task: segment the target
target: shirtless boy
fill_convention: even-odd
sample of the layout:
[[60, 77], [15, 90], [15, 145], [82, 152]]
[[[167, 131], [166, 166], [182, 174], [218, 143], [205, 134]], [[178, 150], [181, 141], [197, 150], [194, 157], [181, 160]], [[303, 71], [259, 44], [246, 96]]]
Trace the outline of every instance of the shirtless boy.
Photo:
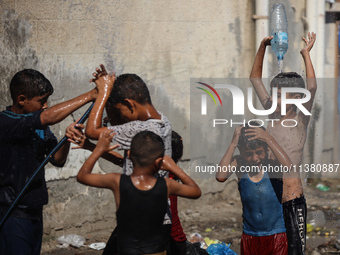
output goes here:
[[[305, 144], [307, 133], [307, 126], [311, 117], [300, 111], [298, 113], [295, 105], [287, 105], [287, 110], [286, 115], [281, 115], [281, 88], [288, 87], [292, 87], [305, 88], [304, 79], [296, 73], [280, 73], [271, 81], [270, 88], [278, 88], [278, 104], [274, 113], [269, 116], [270, 119], [278, 119], [279, 121], [274, 122], [267, 127], [268, 133], [272, 135], [280, 146], [284, 149], [294, 165], [297, 167], [301, 164], [304, 144]], [[287, 173], [283, 173], [283, 194], [282, 198], [288, 242], [288, 254], [305, 254], [306, 236], [306, 201], [303, 194], [303, 189], [299, 172], [292, 171]], [[272, 102], [271, 97], [266, 90], [262, 81], [262, 72], [263, 60], [266, 48], [270, 43], [272, 36], [263, 39], [255, 58], [252, 71], [250, 75], [250, 79], [257, 94], [264, 108], [269, 110]], [[308, 33], [308, 39], [302, 38], [306, 45], [300, 52], [306, 65], [307, 90], [311, 93], [311, 97], [309, 101], [303, 104], [307, 111], [311, 112], [317, 87], [314, 70], [309, 53], [315, 43], [316, 37], [316, 33]], [[286, 99], [301, 99], [303, 95], [296, 93], [288, 93]], [[285, 126], [289, 125], [294, 127], [285, 127], [281, 124], [285, 121]], [[289, 122], [287, 119], [293, 119]]]

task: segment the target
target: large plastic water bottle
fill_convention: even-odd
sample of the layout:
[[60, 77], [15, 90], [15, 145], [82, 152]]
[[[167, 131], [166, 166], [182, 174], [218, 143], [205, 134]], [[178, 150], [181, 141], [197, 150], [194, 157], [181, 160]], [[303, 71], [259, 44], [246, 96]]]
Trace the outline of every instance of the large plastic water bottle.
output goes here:
[[283, 57], [286, 52], [288, 48], [288, 43], [287, 22], [287, 18], [285, 10], [285, 6], [282, 4], [277, 3], [272, 6], [270, 14], [270, 25], [271, 35], [275, 37], [271, 40], [271, 45], [272, 49], [277, 56], [279, 62], [283, 60]]

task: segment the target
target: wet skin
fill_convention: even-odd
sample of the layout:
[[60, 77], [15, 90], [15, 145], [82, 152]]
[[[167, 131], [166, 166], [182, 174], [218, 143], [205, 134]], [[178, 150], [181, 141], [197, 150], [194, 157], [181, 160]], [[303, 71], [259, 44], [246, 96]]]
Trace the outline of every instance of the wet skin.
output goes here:
[[244, 148], [245, 149], [240, 149], [240, 154], [249, 166], [257, 166], [259, 171], [257, 172], [253, 172], [249, 173], [249, 177], [252, 181], [257, 182], [258, 182], [262, 179], [263, 175], [262, 169], [261, 166], [264, 165], [268, 158], [268, 154], [266, 148], [265, 150], [264, 146], [259, 146], [253, 150], [248, 147]]

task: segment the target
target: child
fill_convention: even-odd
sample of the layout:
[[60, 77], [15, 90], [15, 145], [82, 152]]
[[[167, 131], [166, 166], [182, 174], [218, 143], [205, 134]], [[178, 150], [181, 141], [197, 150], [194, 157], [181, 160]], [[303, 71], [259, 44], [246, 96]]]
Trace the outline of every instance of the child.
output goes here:
[[[97, 93], [96, 89], [70, 100], [48, 108], [47, 101], [49, 97], [53, 92], [53, 87], [47, 78], [37, 70], [26, 69], [15, 74], [10, 83], [10, 89], [13, 105], [0, 113], [0, 162], [1, 166], [0, 175], [0, 218], [6, 214], [11, 205], [45, 157], [57, 144], [57, 140], [48, 127], [61, 121], [78, 108], [95, 99]], [[43, 205], [47, 204], [48, 198], [44, 171], [41, 171], [29, 187], [10, 217], [6, 221], [0, 230], [0, 254], [40, 254], [40, 250], [43, 232], [42, 219], [42, 213]], [[69, 149], [70, 142], [66, 142], [49, 161], [54, 165], [60, 167], [64, 165]], [[75, 129], [75, 123], [66, 128], [66, 136], [73, 137], [81, 134]]]
[[[298, 168], [302, 160], [303, 148], [306, 140], [307, 132], [307, 128], [310, 118], [308, 115], [304, 115], [301, 111], [297, 113], [296, 106], [287, 105], [287, 113], [284, 117], [280, 113], [280, 103], [281, 88], [286, 87], [296, 87], [305, 88], [304, 82], [302, 77], [295, 73], [279, 73], [271, 82], [270, 87], [278, 87], [278, 106], [275, 112], [270, 116], [270, 119], [279, 119], [279, 121], [273, 123], [273, 126], [269, 125], [267, 131], [275, 138], [277, 142], [286, 152], [294, 165]], [[306, 245], [306, 202], [303, 194], [303, 190], [299, 172], [297, 171], [292, 171], [287, 173], [283, 173], [283, 195], [282, 199], [284, 210], [284, 215], [287, 232], [288, 243], [289, 245], [288, 254], [304, 254]], [[266, 46], [270, 45], [270, 40], [274, 38], [271, 36], [263, 39], [256, 56], [250, 77], [251, 81], [264, 108], [269, 109], [271, 105], [271, 99], [264, 86], [261, 79], [262, 75], [262, 67]], [[300, 52], [304, 60], [306, 68], [307, 88], [311, 92], [311, 97], [309, 101], [303, 105], [309, 112], [311, 111], [317, 87], [314, 70], [309, 53], [315, 43], [316, 37], [316, 33], [308, 33], [308, 40], [303, 38], [306, 45]], [[283, 127], [282, 122], [288, 119], [293, 119], [297, 124], [295, 127]], [[289, 93], [286, 98], [301, 98], [303, 95], [295, 93]], [[288, 120], [286, 125], [290, 125]], [[293, 126], [293, 121], [290, 121]]]
[[[186, 255], [186, 241], [187, 239], [182, 227], [180, 220], [178, 216], [177, 205], [177, 196], [172, 195], [169, 197], [170, 201], [171, 217], [172, 221], [171, 230], [171, 237], [168, 242], [167, 249], [167, 254], [182, 255]], [[176, 164], [183, 155], [183, 146], [182, 137], [176, 132], [172, 130], [172, 158]], [[115, 230], [110, 237], [104, 250], [103, 254], [117, 254], [117, 230]], [[84, 135], [76, 139], [76, 141], [70, 140], [77, 145], [79, 145], [73, 149], [81, 148], [93, 151], [95, 145], [88, 140]], [[114, 151], [110, 151], [100, 156], [106, 159], [113, 163], [117, 164], [117, 160], [122, 160], [116, 155]], [[81, 123], [76, 126], [81, 130], [85, 127]], [[170, 173], [169, 175], [170, 179], [177, 179], [177, 177]], [[169, 231], [166, 227], [165, 232]]]
[[[177, 196], [172, 195], [168, 198], [170, 198], [170, 206], [172, 223], [171, 230], [171, 236], [168, 249], [167, 247], [167, 255], [186, 255], [186, 241], [187, 239], [182, 227], [178, 214], [177, 205]], [[179, 161], [183, 154], [183, 146], [182, 137], [176, 132], [172, 130], [172, 144], [171, 142], [172, 150], [172, 158], [175, 163]], [[174, 179], [178, 179], [174, 174], [170, 173], [168, 178]]]
[[[166, 116], [162, 113], [158, 112], [152, 104], [150, 95], [147, 86], [141, 78], [134, 74], [125, 74], [121, 75], [116, 79], [114, 75], [108, 75], [104, 66], [100, 66], [93, 75], [95, 77], [91, 81], [95, 82], [98, 90], [98, 95], [88, 120], [85, 131], [87, 137], [91, 139], [98, 139], [101, 132], [109, 129], [116, 133], [114, 140], [120, 145], [120, 149], [124, 149], [123, 170], [123, 174], [130, 175], [133, 168], [132, 163], [127, 156], [127, 152], [130, 148], [132, 138], [138, 133], [146, 130], [154, 132], [162, 138], [165, 146], [165, 155], [171, 156], [171, 140], [172, 128], [170, 123]], [[111, 124], [115, 123], [118, 115], [120, 119], [124, 124], [107, 127], [102, 127], [102, 119], [104, 108], [106, 109], [108, 120]], [[171, 213], [169, 209], [164, 219], [164, 228], [167, 228], [170, 234], [171, 228]], [[157, 173], [162, 177], [168, 176], [168, 171], [161, 170]], [[108, 251], [113, 252], [114, 249], [111, 251], [111, 241], [108, 241], [108, 248], [105, 249], [104, 254], [108, 254]], [[115, 230], [109, 239], [114, 241]]]
[[[177, 166], [169, 156], [164, 156], [164, 144], [161, 137], [149, 131], [143, 131], [137, 134], [131, 141], [131, 148], [128, 155], [133, 164], [133, 173], [129, 176], [117, 173], [112, 173], [104, 175], [100, 174], [92, 174], [91, 172], [95, 163], [102, 154], [117, 147], [118, 145], [111, 146], [110, 143], [115, 134], [110, 130], [106, 130], [101, 134], [96, 147], [91, 155], [86, 161], [80, 170], [77, 176], [77, 180], [86, 185], [103, 188], [107, 188], [113, 191], [115, 198], [117, 211], [118, 247], [118, 254], [123, 255], [147, 254], [160, 255], [166, 254], [165, 249], [166, 237], [163, 231], [163, 221], [168, 205], [168, 199], [169, 195], [175, 195], [190, 198], [197, 198], [202, 194], [196, 183]], [[167, 178], [155, 177], [161, 167], [165, 170], [170, 171], [180, 179], [183, 184]]]
[[[141, 78], [134, 74], [126, 74], [120, 75], [115, 81], [115, 76], [108, 75], [103, 65], [100, 65], [101, 69], [97, 68], [97, 73], [92, 74], [96, 77], [90, 81], [95, 81], [98, 91], [98, 95], [86, 126], [85, 133], [88, 138], [93, 139], [98, 139], [101, 132], [108, 129], [112, 130], [116, 133], [115, 140], [120, 144], [120, 148], [124, 150], [124, 158], [123, 173], [128, 175], [132, 173], [132, 163], [127, 157], [127, 152], [130, 148], [130, 144], [133, 136], [141, 131], [148, 130], [157, 134], [163, 139], [165, 146], [165, 154], [171, 156], [171, 137], [172, 129], [169, 121], [164, 114], [158, 112], [152, 104], [149, 92], [147, 86]], [[102, 119], [104, 108], [106, 108], [107, 115], [110, 123], [114, 122], [117, 115], [126, 123], [108, 127], [102, 127]], [[162, 176], [167, 176], [167, 172], [162, 170], [158, 173]]]
[[[234, 171], [238, 178], [238, 183], [243, 209], [243, 232], [241, 240], [241, 254], [244, 255], [287, 254], [287, 239], [286, 235], [281, 202], [282, 192], [282, 180], [277, 178], [269, 179], [269, 173], [264, 170], [264, 166], [281, 166], [291, 167], [291, 162], [287, 155], [272, 137], [262, 128], [245, 126], [247, 127], [236, 127], [232, 141], [220, 163], [221, 168], [230, 169], [225, 171], [221, 170], [215, 174], [218, 182], [225, 182]], [[277, 158], [277, 162], [268, 158], [268, 148], [272, 151]], [[239, 149], [241, 154], [233, 157], [236, 147]]]

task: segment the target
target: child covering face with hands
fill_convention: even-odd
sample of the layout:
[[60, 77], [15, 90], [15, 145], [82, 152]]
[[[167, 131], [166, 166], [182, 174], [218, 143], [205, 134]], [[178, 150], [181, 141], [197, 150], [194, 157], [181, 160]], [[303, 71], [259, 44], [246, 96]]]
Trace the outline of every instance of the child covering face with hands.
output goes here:
[[[258, 124], [251, 121], [250, 126], [236, 128], [230, 145], [220, 163], [221, 169], [228, 169], [224, 171], [221, 170], [215, 174], [217, 181], [222, 182], [226, 181], [233, 173], [232, 169], [236, 169], [235, 173], [238, 178], [238, 183], [243, 209], [243, 232], [241, 240], [241, 254], [246, 255], [281, 254], [283, 255], [287, 253], [287, 240], [281, 201], [282, 193], [282, 180], [279, 178], [271, 178], [272, 174], [265, 171], [265, 167], [282, 165], [287, 167], [291, 167], [291, 162], [287, 155], [272, 137], [261, 127], [253, 127]], [[268, 160], [268, 152], [269, 148], [277, 157], [278, 161]], [[240, 151], [240, 155], [233, 156], [237, 147]]]

